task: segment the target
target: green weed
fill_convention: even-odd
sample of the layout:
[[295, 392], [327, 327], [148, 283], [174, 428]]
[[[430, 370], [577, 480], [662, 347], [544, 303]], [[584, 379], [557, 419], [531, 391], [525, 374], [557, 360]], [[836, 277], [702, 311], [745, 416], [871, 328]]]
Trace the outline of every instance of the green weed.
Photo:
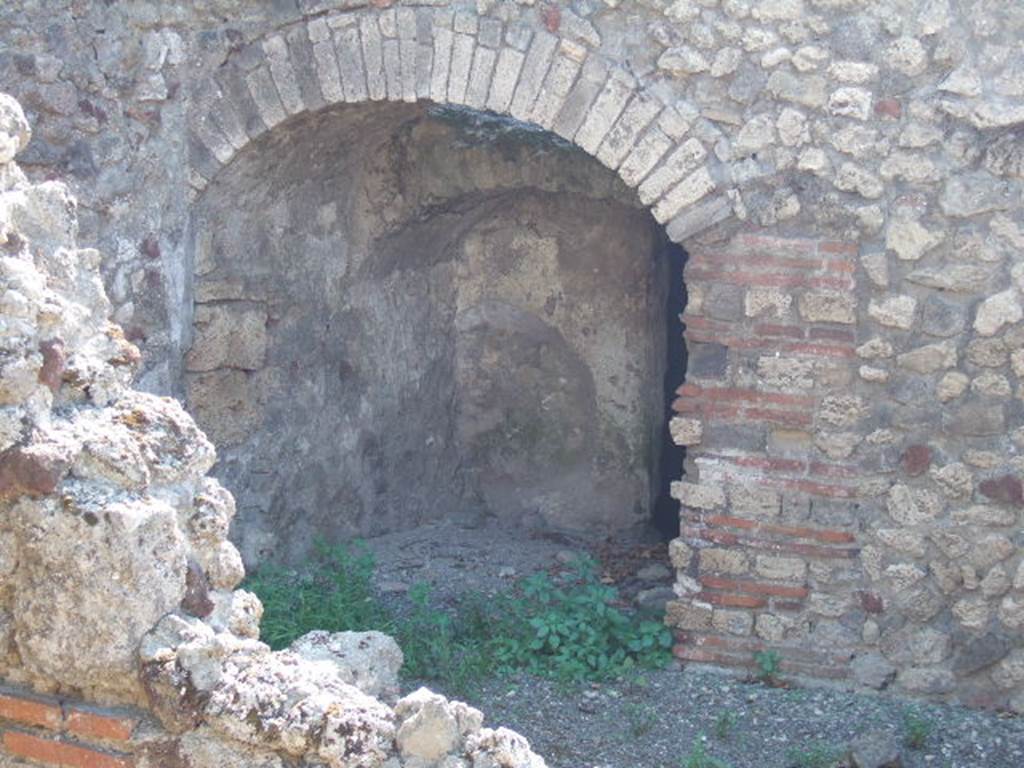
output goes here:
[[360, 542], [349, 545], [329, 546], [320, 540], [314, 547], [314, 568], [301, 573], [270, 565], [262, 567], [248, 578], [243, 586], [257, 595], [265, 606], [261, 625], [261, 638], [275, 650], [288, 647], [294, 640], [315, 628], [333, 632], [363, 630], [391, 631], [390, 617], [375, 597], [372, 587], [374, 557]]
[[448, 610], [433, 604], [428, 586], [418, 583], [409, 590], [407, 607], [397, 612], [387, 609], [372, 589], [374, 558], [364, 545], [329, 546], [317, 544], [314, 568], [306, 574], [265, 565], [244, 584], [264, 602], [262, 637], [273, 648], [280, 650], [310, 630], [347, 631], [380, 630], [395, 636], [405, 656], [404, 676], [444, 681], [453, 693], [464, 693], [490, 675], [522, 670], [568, 683], [632, 675], [644, 668], [662, 667], [670, 660], [671, 632], [662, 623], [620, 610], [617, 590], [601, 583], [595, 562], [582, 558], [569, 573], [556, 578], [542, 573], [525, 578], [513, 588], [496, 596], [467, 595]]
[[736, 724], [736, 713], [732, 710], [726, 709], [721, 712], [716, 719], [714, 727], [715, 736], [720, 740], [728, 740], [731, 736]]
[[691, 751], [680, 761], [680, 768], [731, 768], [730, 764], [709, 754], [701, 738], [694, 741]]
[[843, 751], [831, 745], [823, 743], [815, 743], [802, 748], [793, 748], [787, 751], [787, 764], [795, 768], [833, 768], [839, 764], [843, 757]]
[[768, 651], [759, 651], [754, 653], [754, 661], [757, 666], [759, 679], [768, 684], [773, 684], [777, 681], [781, 659], [778, 653], [769, 649]]
[[625, 712], [629, 725], [629, 732], [635, 738], [639, 739], [653, 731], [659, 719], [657, 710], [649, 705], [634, 703], [626, 705]]
[[932, 722], [922, 717], [913, 711], [907, 710], [904, 714], [904, 730], [905, 742], [908, 747], [914, 750], [920, 750], [924, 748], [933, 728]]

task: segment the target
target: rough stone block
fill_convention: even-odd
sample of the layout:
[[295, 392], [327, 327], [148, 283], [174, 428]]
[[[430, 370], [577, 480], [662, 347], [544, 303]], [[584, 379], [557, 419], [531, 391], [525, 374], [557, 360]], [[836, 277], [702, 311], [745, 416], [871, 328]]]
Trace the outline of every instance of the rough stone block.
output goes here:
[[562, 107], [574, 82], [581, 68], [580, 62], [568, 56], [561, 54], [555, 57], [542, 87], [539, 92], [531, 114], [531, 121], [547, 129], [551, 128], [559, 111]]
[[384, 68], [383, 43], [382, 35], [375, 15], [364, 15], [359, 18], [359, 33], [368, 95], [371, 100], [377, 101], [385, 99], [387, 95], [387, 83]]
[[455, 33], [453, 42], [449, 73], [447, 96], [448, 102], [456, 104], [465, 104], [466, 96], [476, 43], [475, 36], [468, 34]]
[[470, 78], [466, 94], [466, 105], [476, 109], [484, 109], [486, 105], [491, 86], [491, 81], [498, 55], [497, 51], [481, 46], [477, 46], [474, 55]]
[[521, 69], [525, 60], [525, 54], [514, 49], [505, 47], [499, 53], [487, 103], [487, 107], [493, 111], [500, 113], [505, 113], [509, 110]]
[[829, 289], [822, 289], [806, 292], [799, 297], [798, 306], [801, 317], [808, 322], [822, 322], [844, 324], [854, 324], [856, 320], [856, 296], [850, 293]]
[[538, 31], [535, 35], [526, 56], [511, 104], [510, 111], [515, 118], [525, 121], [529, 120], [546, 75], [558, 48], [558, 37]]
[[387, 97], [390, 101], [399, 101], [403, 99], [403, 86], [401, 72], [400, 43], [396, 38], [389, 38], [382, 41], [382, 51]]
[[672, 497], [678, 500], [685, 506], [705, 510], [720, 508], [725, 505], [725, 492], [721, 486], [690, 483], [678, 481], [672, 483], [671, 488]]
[[651, 128], [635, 146], [619, 167], [619, 174], [629, 186], [636, 187], [658, 163], [673, 146], [672, 142], [659, 128]]
[[[663, 105], [646, 97], [640, 98], [636, 107], [627, 106], [636, 91], [636, 81], [630, 75], [614, 68], [602, 91], [595, 100], [575, 137], [576, 143], [590, 154], [595, 154], [602, 163], [614, 170], [629, 152], [635, 139], [643, 129], [652, 122]], [[622, 127], [616, 132], [615, 127], [621, 123]]]
[[580, 76], [566, 98], [564, 103], [554, 121], [552, 127], [555, 133], [567, 140], [572, 140], [582, 125], [592, 105], [607, 81], [609, 76], [607, 64], [597, 56], [589, 56], [584, 63]]
[[703, 426], [700, 420], [690, 418], [676, 417], [671, 420], [669, 425], [671, 436], [676, 445], [683, 446], [689, 446], [698, 445], [701, 441], [703, 433]]
[[302, 100], [300, 88], [289, 55], [288, 45], [282, 35], [272, 35], [265, 40], [263, 45], [271, 75], [283, 105], [288, 114], [296, 114], [306, 108]]
[[282, 104], [269, 69], [265, 67], [259, 67], [246, 74], [245, 79], [250, 92], [261, 118], [268, 128], [272, 128], [285, 120], [287, 116], [286, 110]]
[[365, 101], [369, 98], [366, 71], [362, 53], [359, 28], [353, 24], [339, 29], [334, 34], [334, 42], [338, 61], [340, 78], [347, 103], [359, 103]]
[[762, 555], [758, 555], [755, 559], [754, 571], [758, 576], [772, 580], [795, 582], [802, 582], [806, 576], [807, 568], [806, 562], [798, 558]]
[[749, 564], [746, 554], [740, 550], [711, 547], [699, 550], [699, 566], [701, 573], [714, 573], [734, 575], [746, 574], [749, 570]]
[[[665, 107], [663, 103], [646, 94], [638, 93], [629, 103], [624, 111], [607, 132], [597, 149], [597, 159], [606, 166], [614, 170], [621, 166], [623, 162], [633, 152], [633, 148], [645, 130]], [[585, 148], [580, 135], [577, 135], [577, 141]], [[588, 128], [585, 122], [584, 127], [579, 130], [581, 134]], [[635, 181], [640, 182], [642, 176]], [[596, 105], [592, 113], [597, 109]]]
[[[344, 92], [337, 60], [333, 43], [329, 36], [329, 32], [323, 19], [318, 19], [324, 28], [325, 39], [320, 39], [317, 33], [317, 41], [312, 44], [314, 66], [320, 85], [321, 92], [326, 103], [332, 104], [344, 101]], [[310, 22], [310, 28], [314, 28], [314, 22]], [[313, 37], [312, 30], [310, 34]]]
[[691, 342], [688, 346], [688, 374], [698, 378], [722, 378], [727, 372], [728, 347], [717, 343]]
[[[715, 190], [716, 184], [708, 168], [702, 167], [687, 177], [666, 194], [664, 198], [656, 204], [652, 210], [653, 217], [659, 222], [663, 224], [680, 214]], [[716, 212], [721, 213], [721, 208], [714, 208]], [[698, 216], [707, 212], [701, 211]]]
[[649, 174], [639, 186], [638, 191], [641, 202], [645, 205], [650, 205], [668, 192], [670, 188], [699, 166], [706, 157], [707, 153], [700, 141], [695, 138], [691, 138], [680, 146], [673, 150], [659, 167]]
[[451, 30], [441, 26], [435, 26], [433, 32], [434, 45], [433, 50], [433, 65], [430, 92], [430, 99], [437, 103], [443, 103], [447, 100], [449, 88], [449, 74], [452, 58], [452, 51], [454, 43], [454, 35]]
[[307, 27], [303, 25], [296, 25], [288, 30], [285, 36], [293, 72], [299, 88], [299, 95], [304, 109], [311, 111], [319, 110], [327, 103], [322, 92], [312, 46], [308, 36]]

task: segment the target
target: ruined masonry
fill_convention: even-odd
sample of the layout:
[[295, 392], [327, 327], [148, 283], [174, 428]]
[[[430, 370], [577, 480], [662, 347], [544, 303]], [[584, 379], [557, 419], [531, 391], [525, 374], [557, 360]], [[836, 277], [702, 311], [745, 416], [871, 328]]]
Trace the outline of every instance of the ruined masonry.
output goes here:
[[[187, 400], [204, 425], [227, 434], [222, 480], [267, 472], [251, 453], [233, 451], [272, 421], [288, 361], [274, 357], [294, 330], [261, 285], [218, 272], [255, 252], [256, 264], [298, 264], [291, 255], [312, 253], [328, 231], [344, 231], [346, 256], [310, 284], [332, 290], [351, 276], [379, 278], [389, 301], [400, 302], [397, 255], [421, 212], [466, 212], [478, 191], [531, 190], [516, 214], [539, 234], [523, 248], [559, 265], [569, 235], [553, 232], [553, 211], [646, 210], [669, 240], [685, 247], [687, 372], [674, 397], [671, 437], [688, 452], [673, 476], [681, 529], [670, 547], [678, 599], [668, 605], [680, 660], [745, 668], [762, 649], [780, 654], [783, 673], [1024, 712], [1024, 400], [1024, 6], [999, 0], [482, 0], [118, 3], [13, 1], [0, 7], [0, 81], [24, 106], [35, 135], [10, 99], [0, 110], [0, 223], [4, 252], [0, 523], [0, 677], [11, 686], [0, 697], [6, 753], [74, 765], [72, 751], [94, 742], [109, 765], [281, 765], [282, 754], [335, 765], [539, 765], [516, 735], [481, 728], [478, 713], [421, 692], [390, 708], [295, 650], [272, 655], [256, 639], [260, 606], [237, 590], [243, 559], [226, 537], [233, 499], [208, 473], [214, 448], [170, 395]], [[594, 399], [591, 411], [564, 410], [583, 436], [620, 401], [639, 437], [613, 457], [582, 456], [571, 444], [557, 458], [635, 473], [651, 390], [608, 387], [620, 378], [570, 314], [542, 301], [525, 315], [495, 312], [467, 277], [434, 315], [486, 351], [504, 349], [489, 332], [557, 339], [581, 361], [572, 374], [538, 365], [546, 374], [588, 384], [560, 394]], [[467, 162], [440, 187], [391, 183], [403, 143], [426, 133], [445, 143], [427, 103], [470, 123], [483, 111], [500, 125], [527, 124], [565, 177]], [[490, 233], [454, 226], [448, 261], [416, 266], [433, 276], [486, 262]], [[278, 547], [246, 500], [237, 525], [246, 561]], [[501, 287], [511, 296], [564, 277], [525, 266]], [[374, 434], [351, 443], [366, 468], [397, 461]], [[437, 387], [488, 407], [475, 371]], [[289, 209], [288, 192], [319, 183], [316, 209]], [[388, 488], [325, 488], [349, 506]], [[101, 251], [77, 250], [73, 198], [53, 177], [66, 177], [79, 203], [79, 239]], [[344, 169], [345, 195], [317, 174], [330, 161]], [[227, 201], [252, 214], [215, 233]], [[548, 521], [560, 519], [558, 488], [536, 504]], [[201, 343], [217, 322], [248, 334]], [[480, 436], [482, 406], [453, 434]], [[549, 201], [569, 193], [591, 200], [557, 210]], [[325, 382], [361, 382], [358, 364]], [[96, 713], [79, 701], [137, 709]], [[295, 176], [275, 194], [274, 173]], [[17, 151], [33, 185], [10, 162]], [[127, 387], [137, 363], [140, 392]]]
[[[4, 353], [0, 379], [3, 445], [0, 466], [3, 679], [19, 687], [0, 686], [1, 764], [18, 765], [17, 759], [82, 768], [276, 766], [303, 764], [341, 766], [544, 766], [522, 737], [508, 730], [484, 728], [481, 712], [422, 689], [388, 706], [379, 697], [394, 701], [402, 655], [393, 639], [377, 633], [310, 633], [285, 651], [275, 653], [258, 640], [262, 606], [253, 594], [234, 588], [244, 575], [239, 553], [225, 537], [235, 507], [230, 493], [206, 474], [215, 459], [213, 447], [176, 400], [134, 391], [129, 384], [140, 354], [108, 318], [110, 309], [98, 272], [99, 253], [77, 247], [76, 202], [61, 182], [30, 183], [12, 159], [29, 142], [30, 128], [18, 103], [5, 94], [0, 97], [0, 227]], [[75, 698], [127, 708], [101, 709], [76, 702]]]

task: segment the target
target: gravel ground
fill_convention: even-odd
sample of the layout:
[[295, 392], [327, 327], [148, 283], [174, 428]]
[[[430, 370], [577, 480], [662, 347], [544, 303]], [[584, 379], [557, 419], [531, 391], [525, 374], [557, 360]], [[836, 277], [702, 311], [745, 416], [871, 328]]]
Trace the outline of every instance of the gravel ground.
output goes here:
[[[867, 733], [900, 749], [905, 768], [1024, 768], [1024, 720], [950, 705], [936, 705], [826, 688], [773, 688], [723, 673], [677, 665], [670, 669], [644, 673], [641, 679], [571, 687], [526, 676], [487, 682], [478, 692], [464, 698], [485, 712], [489, 723], [505, 725], [523, 733], [552, 768], [824, 768], [844, 764], [848, 742]], [[665, 545], [641, 533], [612, 542], [589, 542], [576, 538], [487, 527], [467, 529], [442, 522], [367, 541], [378, 560], [377, 587], [397, 601], [415, 581], [432, 583], [435, 602], [442, 605], [470, 589], [487, 593], [507, 588], [514, 579], [539, 570], [558, 570], [573, 553], [588, 551], [602, 562], [605, 580], [616, 585], [628, 600], [643, 590], [665, 589], [672, 579], [665, 562]], [[916, 718], [927, 735], [917, 749], [908, 746], [907, 716]], [[697, 747], [722, 763], [687, 762]]]
[[[905, 768], [1022, 768], [1024, 764], [1024, 720], [947, 705], [931, 705], [827, 689], [779, 689], [742, 681], [720, 673], [689, 668], [647, 674], [643, 684], [617, 683], [571, 688], [525, 676], [487, 684], [470, 702], [485, 711], [489, 723], [500, 723], [524, 734], [552, 768], [681, 768], [692, 753], [696, 742], [702, 742], [705, 752], [733, 768], [819, 768], [846, 764], [829, 756], [842, 756], [851, 740], [866, 733], [879, 734], [899, 746]], [[905, 717], [911, 712], [931, 730], [920, 749], [906, 746]]]

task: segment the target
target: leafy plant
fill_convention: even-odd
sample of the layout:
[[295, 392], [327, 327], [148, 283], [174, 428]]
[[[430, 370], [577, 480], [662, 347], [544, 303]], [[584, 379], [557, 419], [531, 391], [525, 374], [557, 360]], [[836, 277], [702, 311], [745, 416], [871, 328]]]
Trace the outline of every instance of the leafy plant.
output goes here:
[[736, 715], [733, 710], [727, 709], [721, 712], [716, 719], [714, 729], [716, 737], [720, 740], [725, 740], [729, 739], [736, 724]]
[[261, 638], [275, 650], [288, 647], [295, 639], [316, 628], [333, 632], [363, 630], [392, 631], [390, 618], [375, 596], [371, 585], [375, 562], [372, 554], [361, 542], [331, 546], [320, 540], [314, 543], [314, 567], [302, 573], [271, 565], [264, 566], [247, 579], [243, 587], [257, 594], [264, 606], [264, 613], [261, 623]]
[[680, 761], [680, 768], [731, 768], [730, 764], [708, 753], [704, 744], [702, 738], [698, 738], [693, 744], [689, 753]]
[[671, 632], [660, 622], [635, 617], [617, 608], [618, 594], [616, 588], [600, 583], [595, 562], [588, 558], [581, 558], [570, 575], [557, 581], [544, 572], [523, 579], [518, 595], [504, 601], [503, 614], [493, 648], [500, 665], [508, 669], [523, 669], [539, 675], [572, 680], [600, 679], [625, 674], [639, 667], [649, 668], [663, 666], [668, 662], [672, 638]]
[[923, 749], [933, 728], [933, 723], [908, 709], [904, 714], [904, 724], [905, 742], [908, 747], [915, 750], [919, 750]]
[[815, 743], [802, 748], [793, 748], [787, 751], [787, 763], [794, 768], [835, 768], [843, 758], [843, 751], [831, 745], [823, 743]]
[[464, 694], [482, 679], [493, 672], [494, 664], [488, 650], [488, 635], [491, 618], [482, 602], [473, 595], [460, 605], [455, 616], [437, 608], [431, 603], [430, 586], [419, 582], [411, 587], [408, 594], [410, 609], [395, 620], [393, 634], [403, 651], [405, 661], [402, 672], [406, 677], [445, 680], [454, 693]]
[[262, 567], [244, 585], [264, 602], [263, 639], [275, 649], [283, 648], [314, 628], [335, 631], [379, 630], [394, 635], [405, 656], [404, 676], [445, 681], [454, 693], [464, 693], [488, 675], [521, 670], [563, 681], [583, 681], [633, 674], [639, 669], [663, 666], [670, 660], [671, 633], [662, 623], [620, 610], [617, 589], [601, 583], [595, 562], [582, 558], [568, 574], [556, 579], [542, 572], [522, 580], [515, 588], [495, 596], [468, 595], [446, 610], [433, 604], [428, 585], [416, 584], [408, 592], [408, 604], [401, 610], [388, 610], [372, 588], [374, 556], [361, 544], [331, 547], [317, 543], [312, 571], [300, 573], [272, 566]]
[[781, 659], [778, 653], [772, 650], [760, 651], [754, 653], [754, 660], [758, 670], [758, 677], [765, 683], [772, 684], [776, 682], [780, 668]]
[[652, 731], [658, 722], [658, 714], [656, 710], [649, 705], [632, 703], [626, 706], [625, 711], [629, 724], [629, 731], [634, 738], [640, 738], [646, 735]]

